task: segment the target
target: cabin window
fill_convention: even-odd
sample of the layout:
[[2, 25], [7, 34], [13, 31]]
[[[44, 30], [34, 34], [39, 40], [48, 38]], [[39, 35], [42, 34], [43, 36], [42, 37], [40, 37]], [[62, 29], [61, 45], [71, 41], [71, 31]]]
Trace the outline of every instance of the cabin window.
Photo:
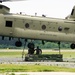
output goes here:
[[12, 27], [12, 21], [6, 21], [6, 27]]
[[46, 28], [46, 26], [44, 25], [42, 25], [42, 29], [45, 30]]
[[62, 31], [62, 27], [61, 26], [57, 28], [59, 29], [57, 30]]
[[73, 15], [74, 11], [74, 9], [72, 9], [71, 15]]
[[27, 22], [25, 25], [26, 28], [29, 28], [29, 24]]

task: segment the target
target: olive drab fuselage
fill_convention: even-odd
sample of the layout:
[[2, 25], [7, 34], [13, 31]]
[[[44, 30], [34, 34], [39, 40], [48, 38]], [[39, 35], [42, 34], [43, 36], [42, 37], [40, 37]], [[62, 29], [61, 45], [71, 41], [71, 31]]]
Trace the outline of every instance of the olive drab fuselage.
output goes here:
[[3, 36], [14, 37], [18, 38], [22, 38], [37, 39], [43, 40], [56, 41], [60, 41], [71, 42], [75, 42], [75, 21], [68, 19], [63, 19], [51, 18], [47, 17], [35, 16], [26, 15], [16, 14], [0, 14], [0, 35]]

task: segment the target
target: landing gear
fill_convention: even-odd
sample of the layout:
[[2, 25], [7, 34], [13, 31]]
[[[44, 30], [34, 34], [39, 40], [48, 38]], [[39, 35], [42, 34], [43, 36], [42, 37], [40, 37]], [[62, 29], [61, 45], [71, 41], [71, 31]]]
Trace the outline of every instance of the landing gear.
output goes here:
[[25, 39], [24, 47], [22, 53], [22, 61], [23, 59], [23, 58], [25, 54], [25, 52], [24, 52], [27, 41], [27, 39]]
[[58, 42], [59, 50], [59, 54], [61, 54], [60, 51], [60, 42]]
[[75, 44], [73, 43], [70, 45], [71, 49], [75, 49]]
[[[75, 43], [72, 43], [70, 46], [71, 49], [75, 49]], [[60, 42], [58, 42], [59, 50], [59, 54], [60, 52]]]

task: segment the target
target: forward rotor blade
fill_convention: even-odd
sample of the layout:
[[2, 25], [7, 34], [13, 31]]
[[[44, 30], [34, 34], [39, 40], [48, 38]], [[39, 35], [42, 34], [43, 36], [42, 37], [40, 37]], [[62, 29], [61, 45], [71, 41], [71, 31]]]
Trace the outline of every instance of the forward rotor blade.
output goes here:
[[0, 2], [4, 2], [11, 1], [24, 1], [22, 0], [0, 0]]

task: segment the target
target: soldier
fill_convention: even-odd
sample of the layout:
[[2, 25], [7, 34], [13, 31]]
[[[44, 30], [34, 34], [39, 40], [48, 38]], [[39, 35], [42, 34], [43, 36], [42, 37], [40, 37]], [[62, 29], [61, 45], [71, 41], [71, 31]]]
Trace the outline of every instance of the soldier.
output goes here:
[[33, 43], [31, 41], [29, 44], [28, 42], [28, 46], [29, 50], [28, 48], [28, 54], [32, 54], [33, 55], [35, 50], [34, 49], [35, 47]]
[[39, 47], [38, 45], [36, 50], [35, 48], [36, 52], [37, 55], [42, 54], [42, 51]]
[[34, 49], [30, 49], [29, 47], [28, 51], [28, 55], [29, 54], [33, 55], [35, 50]]

